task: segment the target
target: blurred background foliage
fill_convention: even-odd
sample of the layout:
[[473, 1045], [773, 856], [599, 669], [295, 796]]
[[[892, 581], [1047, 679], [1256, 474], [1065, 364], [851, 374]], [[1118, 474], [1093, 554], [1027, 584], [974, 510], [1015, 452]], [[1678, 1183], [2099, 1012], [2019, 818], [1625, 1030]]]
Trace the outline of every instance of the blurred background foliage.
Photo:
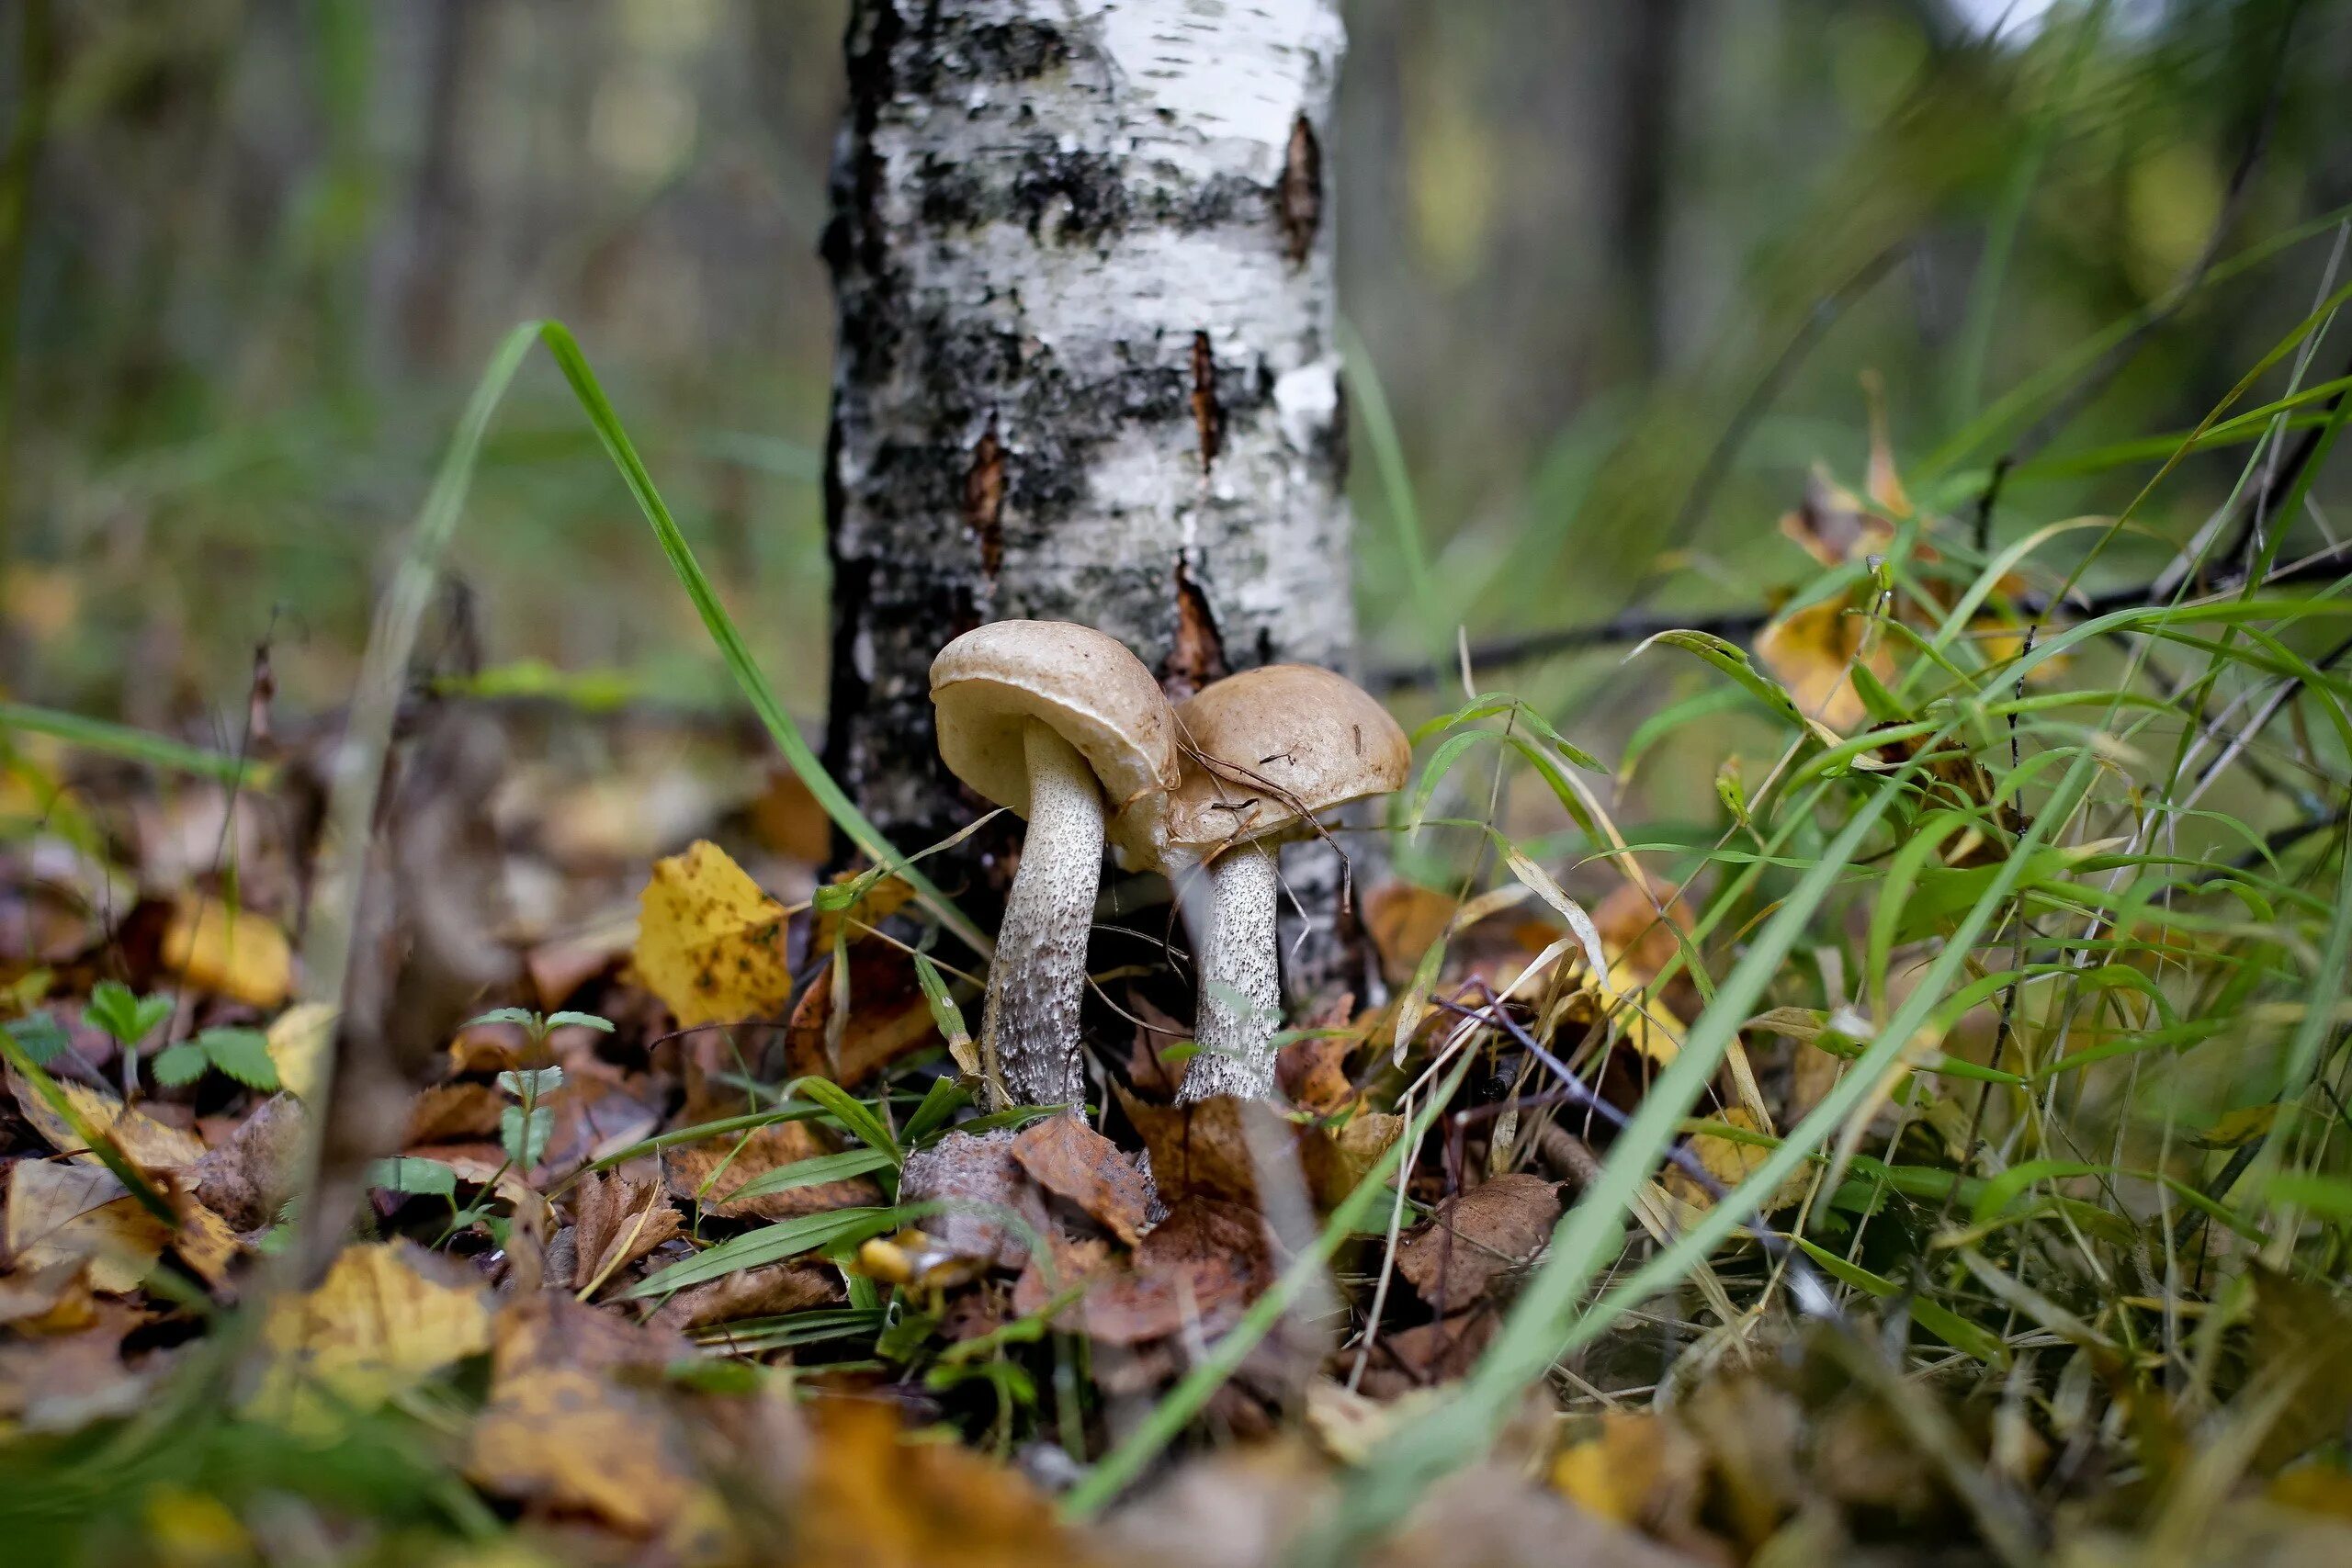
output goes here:
[[[1978, 0], [1349, 1], [1351, 52], [1334, 155], [1344, 304], [1353, 328], [1361, 607], [1368, 664], [1428, 667], [1434, 649], [1607, 618], [1652, 595], [1663, 613], [1759, 604], [1811, 571], [1776, 526], [1816, 460], [1858, 485], [1867, 441], [1865, 372], [1882, 377], [1894, 450], [1905, 468], [1939, 452], [1926, 499], [1963, 516], [1996, 457], [2186, 429], [2313, 304], [2337, 231], [2312, 220], [2352, 198], [2352, 18], [2333, 0], [2054, 5]], [[379, 589], [464, 396], [500, 332], [532, 314], [571, 322], [776, 682], [805, 712], [821, 703], [827, 609], [819, 470], [828, 401], [831, 305], [817, 247], [842, 85], [839, 0], [12, 0], [0, 60], [0, 286], [14, 301], [0, 344], [0, 529], [5, 529], [7, 694], [226, 740], [242, 716], [253, 647], [267, 640], [280, 693], [298, 712], [344, 701]], [[428, 649], [441, 669], [585, 697], [719, 705], [725, 678], [560, 380], [539, 365], [500, 416], [458, 542], [455, 591]], [[2155, 306], [2156, 324], [2060, 428], [1996, 422], [1950, 446], [1997, 397], [2101, 328]], [[2083, 474], [2021, 468], [2000, 491], [1994, 537], [2124, 503], [2155, 459]], [[2145, 576], [2228, 490], [2244, 450], [2195, 457], [2138, 519], [2154, 537], [2108, 550], [2101, 573]], [[1493, 672], [1560, 718], [1623, 735], [1636, 715], [1605, 697], [1632, 679], [1606, 649]], [[2302, 224], [2298, 243], [2176, 301], [2184, 279]]]

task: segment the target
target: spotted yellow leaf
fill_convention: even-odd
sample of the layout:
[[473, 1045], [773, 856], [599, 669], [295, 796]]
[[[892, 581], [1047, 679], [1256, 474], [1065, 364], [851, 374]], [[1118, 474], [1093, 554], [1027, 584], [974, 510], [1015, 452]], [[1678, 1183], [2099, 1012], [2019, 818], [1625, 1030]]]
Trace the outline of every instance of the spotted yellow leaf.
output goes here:
[[789, 998], [792, 987], [785, 947], [786, 911], [717, 845], [699, 840], [681, 855], [657, 860], [644, 892], [632, 965], [639, 981], [665, 1003], [681, 1026], [733, 1022], [776, 1014]]

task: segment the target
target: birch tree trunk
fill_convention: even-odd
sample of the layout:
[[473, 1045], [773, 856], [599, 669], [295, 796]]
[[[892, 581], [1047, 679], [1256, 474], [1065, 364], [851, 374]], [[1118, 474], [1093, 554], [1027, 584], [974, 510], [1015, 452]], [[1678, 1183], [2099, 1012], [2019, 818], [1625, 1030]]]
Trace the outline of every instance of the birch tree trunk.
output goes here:
[[[854, 0], [848, 34], [851, 115], [838, 151], [826, 254], [837, 288], [839, 344], [826, 484], [835, 608], [829, 762], [873, 818], [904, 848], [937, 841], [974, 815], [933, 748], [926, 669], [940, 646], [971, 626], [1009, 616], [1077, 620], [1123, 639], [1180, 695], [1233, 669], [1285, 660], [1349, 667], [1353, 641], [1344, 419], [1336, 342], [1325, 141], [1344, 39], [1332, 0]], [[1304, 865], [1291, 880], [1311, 891], [1329, 877]]]

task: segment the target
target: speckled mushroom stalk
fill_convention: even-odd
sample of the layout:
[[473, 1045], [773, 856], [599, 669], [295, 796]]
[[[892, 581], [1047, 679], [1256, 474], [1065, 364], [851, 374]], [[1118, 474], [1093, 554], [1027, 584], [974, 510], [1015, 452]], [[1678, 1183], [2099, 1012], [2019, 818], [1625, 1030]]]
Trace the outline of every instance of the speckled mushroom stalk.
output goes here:
[[1314, 831], [1314, 818], [1325, 810], [1398, 788], [1409, 769], [1410, 746], [1400, 728], [1376, 700], [1334, 671], [1310, 666], [1273, 665], [1237, 674], [1202, 690], [1175, 709], [1171, 719], [1189, 750], [1178, 785], [1143, 843], [1124, 822], [1113, 826], [1131, 861], [1155, 865], [1176, 876], [1199, 866], [1210, 887], [1210, 926], [1202, 942], [1194, 1030], [1197, 1048], [1177, 1098], [1187, 1103], [1222, 1095], [1258, 1099], [1273, 1094], [1276, 1082], [1274, 1042], [1280, 1026], [1277, 845]]
[[931, 673], [940, 754], [952, 772], [980, 795], [1028, 818], [1028, 830], [989, 966], [981, 1030], [982, 1053], [994, 1098], [1035, 1104], [1077, 1104], [1085, 1094], [1079, 1026], [1088, 942], [1108, 828], [1150, 832], [1180, 776], [1170, 709], [1149, 671], [1120, 642], [1089, 627], [1057, 622], [1004, 621], [983, 626], [955, 639], [935, 657]]
[[1210, 887], [1210, 922], [1201, 959], [1194, 1032], [1198, 1050], [1179, 1089], [1179, 1102], [1192, 1102], [1224, 1095], [1253, 1099], [1270, 1093], [1275, 1081], [1274, 1040], [1281, 1018], [1277, 931], [1279, 876], [1276, 851], [1272, 845], [1251, 842], [1235, 846], [1209, 864], [1204, 873]]
[[1105, 841], [1105, 805], [1093, 771], [1077, 749], [1048, 725], [1032, 718], [1022, 731], [1028, 779], [1029, 827], [1001, 925], [985, 995], [981, 1037], [983, 1059], [996, 1065], [1014, 1100], [1027, 1103], [1078, 1103], [1085, 1094], [1078, 1044], [1087, 948]]

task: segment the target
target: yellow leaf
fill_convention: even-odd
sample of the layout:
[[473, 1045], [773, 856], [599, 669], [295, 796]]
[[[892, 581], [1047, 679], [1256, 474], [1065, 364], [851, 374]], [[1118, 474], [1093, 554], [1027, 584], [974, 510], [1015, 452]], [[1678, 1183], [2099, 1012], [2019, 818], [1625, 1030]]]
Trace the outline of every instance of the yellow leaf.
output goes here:
[[643, 896], [633, 963], [639, 980], [665, 1003], [683, 1028], [709, 1023], [732, 1023], [776, 1013], [789, 998], [792, 987], [785, 952], [786, 911], [717, 845], [699, 840], [681, 855], [657, 860]]
[[[85, 1123], [96, 1132], [110, 1136], [116, 1146], [143, 1171], [171, 1170], [193, 1164], [206, 1153], [202, 1142], [193, 1134], [167, 1125], [86, 1084], [62, 1078], [56, 1084]], [[22, 1114], [59, 1153], [81, 1156], [86, 1164], [97, 1162], [70, 1121], [12, 1069], [6, 1078]]]
[[[1770, 1149], [1704, 1131], [1690, 1138], [1688, 1148], [1698, 1163], [1723, 1190], [1733, 1190], [1770, 1158]], [[1716, 1201], [1713, 1192], [1678, 1162], [1666, 1168], [1663, 1186], [1676, 1199], [1696, 1210], [1705, 1211]], [[1801, 1172], [1792, 1176], [1768, 1198], [1762, 1209], [1767, 1213], [1789, 1206], [1803, 1196], [1806, 1179]], [[1750, 1133], [1758, 1129], [1757, 1120], [1746, 1107], [1732, 1107], [1713, 1119]]]
[[37, 1271], [64, 1262], [87, 1259], [91, 1287], [106, 1293], [126, 1293], [136, 1288], [159, 1256], [170, 1234], [167, 1226], [128, 1193], [119, 1179], [101, 1167], [23, 1158], [9, 1167], [6, 1235], [9, 1255], [19, 1271]]
[[313, 1100], [321, 1083], [326, 1052], [331, 1048], [337, 1010], [331, 1003], [303, 1002], [288, 1009], [271, 1024], [266, 1032], [266, 1048], [283, 1088], [308, 1104]]
[[474, 1425], [467, 1470], [477, 1482], [501, 1495], [593, 1512], [622, 1530], [650, 1532], [677, 1514], [688, 1502], [694, 1486], [690, 1448], [658, 1395], [660, 1369], [685, 1347], [666, 1337], [553, 1293], [515, 1298], [498, 1315], [490, 1400]]
[[491, 1342], [491, 1314], [480, 1287], [443, 1283], [426, 1275], [434, 1259], [410, 1244], [383, 1244], [352, 1247], [339, 1256], [315, 1291], [274, 1302], [262, 1333], [274, 1358], [251, 1402], [255, 1411], [298, 1432], [326, 1437], [339, 1428], [346, 1414], [370, 1410], [461, 1359], [486, 1351]]
[[1550, 1476], [1554, 1488], [1588, 1513], [1627, 1526], [1668, 1521], [1688, 1509], [1703, 1478], [1704, 1458], [1691, 1439], [1668, 1419], [1651, 1411], [1611, 1411], [1603, 1414], [1597, 1434], [1561, 1450], [1554, 1460]]
[[292, 989], [292, 954], [287, 937], [276, 924], [251, 910], [233, 909], [216, 897], [191, 896], [180, 899], [164, 933], [162, 962], [197, 988], [266, 1009], [282, 1005]]
[[[1862, 722], [1867, 713], [1850, 678], [1849, 665], [1860, 653], [1871, 621], [1863, 615], [1850, 614], [1844, 600], [1833, 600], [1804, 607], [1781, 618], [1759, 633], [1755, 643], [1758, 660], [1787, 691], [1800, 712], [1841, 734]], [[1893, 658], [1886, 645], [1881, 641], [1860, 661], [1883, 682], [1894, 680]]]

